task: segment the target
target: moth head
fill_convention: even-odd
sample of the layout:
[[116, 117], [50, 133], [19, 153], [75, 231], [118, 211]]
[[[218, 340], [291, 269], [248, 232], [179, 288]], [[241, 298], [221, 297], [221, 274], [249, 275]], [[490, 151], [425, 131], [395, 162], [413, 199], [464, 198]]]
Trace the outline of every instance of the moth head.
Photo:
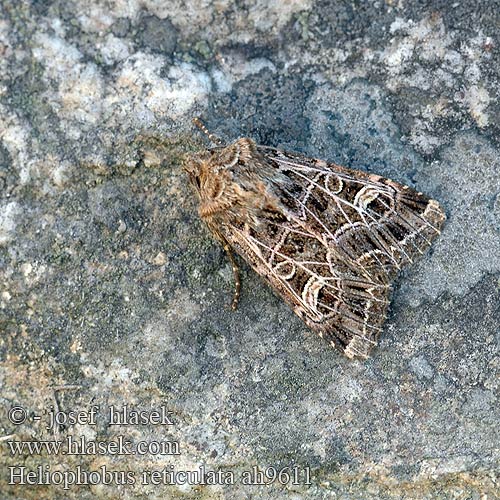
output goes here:
[[216, 147], [207, 150], [191, 157], [185, 162], [184, 167], [189, 176], [191, 183], [201, 198], [205, 195], [211, 196], [204, 191], [210, 190], [211, 184], [219, 185], [224, 179], [229, 181], [232, 177], [232, 171], [240, 162], [243, 163], [252, 157], [256, 150], [256, 144], [250, 139], [243, 138], [225, 147], [223, 141], [214, 134], [209, 131], [199, 118], [194, 118], [192, 123], [201, 130]]
[[201, 193], [202, 186], [206, 177], [206, 165], [209, 160], [209, 150], [204, 152], [188, 156], [183, 163], [183, 170], [187, 173], [190, 183], [196, 191], [199, 196]]
[[184, 169], [188, 174], [190, 182], [201, 199], [217, 199], [224, 195], [224, 191], [238, 174], [238, 169], [248, 161], [252, 154], [255, 148], [255, 144], [251, 139], [241, 138], [228, 146], [212, 148], [191, 156], [184, 162]]

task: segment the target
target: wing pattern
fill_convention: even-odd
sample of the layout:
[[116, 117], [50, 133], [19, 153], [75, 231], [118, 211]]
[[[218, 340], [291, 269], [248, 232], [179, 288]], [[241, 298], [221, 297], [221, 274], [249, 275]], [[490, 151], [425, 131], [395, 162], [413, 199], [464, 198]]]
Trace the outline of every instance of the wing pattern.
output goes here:
[[292, 307], [308, 326], [348, 356], [366, 358], [376, 343], [386, 317], [392, 280], [398, 271], [423, 253], [440, 230], [445, 217], [437, 202], [408, 187], [381, 177], [265, 147], [258, 147], [262, 155], [277, 171], [276, 176], [268, 176], [267, 187], [279, 201], [279, 210], [263, 211], [257, 228], [236, 223], [229, 226], [224, 224], [223, 236], [272, 286]]

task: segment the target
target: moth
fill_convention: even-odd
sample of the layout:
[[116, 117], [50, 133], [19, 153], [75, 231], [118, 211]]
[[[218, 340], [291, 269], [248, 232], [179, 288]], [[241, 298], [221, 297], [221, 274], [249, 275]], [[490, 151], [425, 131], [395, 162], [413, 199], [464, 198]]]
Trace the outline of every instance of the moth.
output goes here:
[[423, 254], [440, 231], [446, 216], [438, 202], [411, 188], [389, 179], [319, 160], [257, 144], [250, 138], [241, 138], [228, 145], [209, 132], [198, 118], [194, 122], [216, 146], [187, 157], [184, 168], [199, 199], [199, 214], [215, 237], [223, 246], [231, 261], [235, 278], [234, 309], [240, 294], [240, 279], [233, 251], [240, 255], [292, 308], [295, 313], [313, 330], [348, 357], [366, 359], [377, 342], [389, 307], [391, 287], [397, 272]]

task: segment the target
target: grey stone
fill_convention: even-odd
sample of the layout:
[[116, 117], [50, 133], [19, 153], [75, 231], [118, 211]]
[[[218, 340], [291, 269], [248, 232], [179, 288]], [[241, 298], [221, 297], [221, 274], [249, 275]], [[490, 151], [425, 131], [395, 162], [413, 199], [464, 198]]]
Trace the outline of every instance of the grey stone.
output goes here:
[[160, 19], [155, 16], [146, 16], [141, 19], [139, 27], [140, 39], [143, 45], [156, 52], [170, 55], [175, 50], [178, 36], [178, 31], [173, 24], [168, 18], [164, 19]]

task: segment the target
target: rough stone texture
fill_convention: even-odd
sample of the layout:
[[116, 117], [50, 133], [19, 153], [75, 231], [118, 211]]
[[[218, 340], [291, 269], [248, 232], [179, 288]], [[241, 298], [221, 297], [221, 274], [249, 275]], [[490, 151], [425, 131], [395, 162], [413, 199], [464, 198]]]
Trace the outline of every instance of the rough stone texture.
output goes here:
[[[500, 3], [488, 0], [474, 2], [252, 1], [139, 0], [23, 2], [0, 0], [0, 257], [1, 497], [7, 499], [101, 498], [490, 499], [499, 494], [498, 363], [500, 249], [500, 71]], [[238, 312], [228, 311], [232, 285], [231, 270], [220, 247], [213, 242], [196, 215], [194, 199], [179, 165], [183, 154], [204, 144], [189, 122], [200, 113], [213, 131], [230, 140], [246, 134], [267, 145], [283, 147], [388, 176], [416, 187], [443, 202], [449, 220], [432, 250], [397, 281], [389, 318], [379, 347], [367, 363], [351, 362], [327, 347], [243, 264], [243, 294]], [[73, 486], [66, 492], [56, 485], [8, 486], [8, 465], [49, 466], [51, 470], [97, 469], [140, 471], [174, 466], [176, 470], [194, 470], [203, 464], [209, 469], [234, 470], [235, 485]], [[109, 427], [101, 414], [96, 426], [59, 427], [54, 435], [35, 420], [16, 427], [6, 419], [9, 408], [20, 404], [33, 416], [54, 405], [65, 411], [126, 404], [144, 410], [164, 405], [174, 413], [175, 426]], [[69, 434], [93, 439], [178, 440], [181, 456], [11, 455], [6, 439], [63, 439]], [[237, 475], [252, 468], [295, 466], [311, 469], [311, 485], [242, 486]], [[52, 386], [79, 386], [57, 391]]]

